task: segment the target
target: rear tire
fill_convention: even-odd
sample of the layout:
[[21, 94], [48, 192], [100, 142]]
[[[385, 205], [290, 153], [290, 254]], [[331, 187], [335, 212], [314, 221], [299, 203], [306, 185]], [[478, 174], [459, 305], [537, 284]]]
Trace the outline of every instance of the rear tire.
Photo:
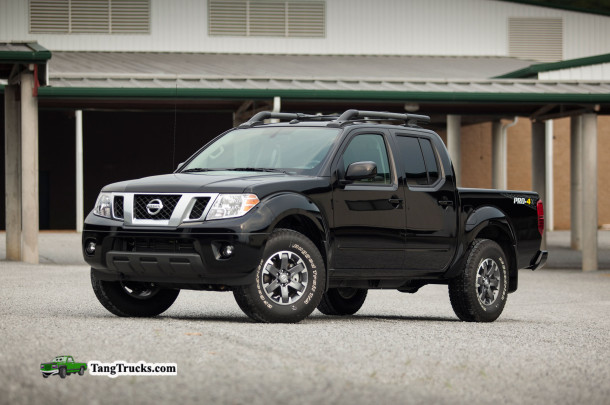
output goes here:
[[174, 302], [179, 294], [180, 290], [168, 289], [164, 289], [155, 286], [151, 283], [136, 282], [106, 281], [96, 278], [92, 268], [91, 275], [91, 280], [94, 292], [101, 304], [110, 312], [118, 316], [125, 317], [152, 317], [160, 314], [167, 310]]
[[85, 371], [85, 368], [83, 367], [81, 367], [78, 373], [81, 376], [83, 376]]
[[336, 316], [351, 315], [355, 314], [363, 305], [369, 290], [364, 289], [348, 288], [330, 288], [323, 296], [318, 308], [319, 311], [326, 315], [334, 315]]
[[321, 299], [325, 286], [325, 265], [320, 253], [313, 242], [302, 234], [292, 230], [282, 229], [277, 229], [270, 236], [264, 249], [263, 258], [255, 271], [255, 280], [252, 284], [235, 288], [234, 293], [235, 300], [244, 313], [252, 319], [258, 322], [273, 323], [295, 323], [301, 321], [314, 311]]
[[506, 303], [508, 292], [508, 264], [504, 251], [496, 242], [486, 239], [475, 239], [466, 253], [463, 267], [460, 275], [449, 282], [449, 293], [451, 304], [455, 313], [460, 320], [470, 322], [493, 322], [500, 316]]

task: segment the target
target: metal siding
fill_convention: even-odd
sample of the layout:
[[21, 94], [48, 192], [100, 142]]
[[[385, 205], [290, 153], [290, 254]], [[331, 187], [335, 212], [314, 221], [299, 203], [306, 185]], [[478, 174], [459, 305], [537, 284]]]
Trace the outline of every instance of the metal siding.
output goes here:
[[208, 36], [207, 1], [197, 0], [151, 0], [151, 34], [83, 34], [71, 35], [49, 34], [29, 35], [28, 0], [0, 0], [0, 41], [37, 41], [51, 50], [124, 51], [297, 54], [480, 55], [493, 55], [504, 56], [508, 54], [508, 17], [529, 17], [564, 18], [564, 58], [568, 59], [610, 52], [610, 17], [490, 0], [326, 0], [326, 38], [274, 38], [212, 37]]

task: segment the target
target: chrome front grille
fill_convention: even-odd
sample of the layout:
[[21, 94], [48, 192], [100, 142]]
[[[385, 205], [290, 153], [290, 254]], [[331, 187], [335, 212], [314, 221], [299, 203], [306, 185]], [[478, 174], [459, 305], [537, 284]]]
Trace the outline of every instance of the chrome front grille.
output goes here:
[[114, 217], [118, 219], [123, 219], [124, 217], [124, 197], [122, 196], [116, 196], [115, 195], [113, 204], [114, 210]]
[[197, 197], [194, 205], [193, 206], [189, 215], [189, 219], [194, 220], [201, 218], [210, 199], [209, 197]]
[[[181, 195], [157, 195], [147, 194], [149, 195], [136, 194], [134, 197], [134, 219], [165, 220], [169, 220], [177, 204], [181, 197]], [[151, 204], [159, 202], [160, 201], [163, 207], [156, 213], [149, 208]]]
[[135, 226], [176, 227], [183, 223], [195, 222], [204, 220], [213, 202], [219, 194], [215, 193], [192, 193], [170, 194], [153, 193], [149, 194], [139, 193], [115, 192], [112, 198], [112, 214], [115, 219], [123, 220], [125, 226]]

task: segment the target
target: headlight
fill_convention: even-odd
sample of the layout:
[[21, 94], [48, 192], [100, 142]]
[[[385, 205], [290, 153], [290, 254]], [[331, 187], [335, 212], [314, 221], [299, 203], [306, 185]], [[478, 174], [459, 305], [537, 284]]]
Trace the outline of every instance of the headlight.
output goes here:
[[220, 219], [238, 217], [245, 215], [250, 210], [260, 202], [257, 196], [253, 194], [220, 194], [216, 199], [206, 217], [206, 220]]
[[112, 198], [111, 194], [104, 193], [100, 193], [95, 204], [93, 211], [94, 214], [100, 216], [110, 218], [112, 217]]

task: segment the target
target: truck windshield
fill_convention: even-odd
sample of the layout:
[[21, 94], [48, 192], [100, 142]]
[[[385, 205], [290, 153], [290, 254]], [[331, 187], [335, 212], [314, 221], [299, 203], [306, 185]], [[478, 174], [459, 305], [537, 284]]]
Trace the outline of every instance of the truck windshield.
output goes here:
[[260, 128], [238, 129], [228, 133], [201, 151], [189, 164], [182, 168], [180, 172], [192, 172], [214, 170], [274, 171], [282, 171], [290, 173], [312, 175], [317, 173], [320, 163], [324, 161], [340, 130], [332, 128], [292, 127], [262, 127]]

